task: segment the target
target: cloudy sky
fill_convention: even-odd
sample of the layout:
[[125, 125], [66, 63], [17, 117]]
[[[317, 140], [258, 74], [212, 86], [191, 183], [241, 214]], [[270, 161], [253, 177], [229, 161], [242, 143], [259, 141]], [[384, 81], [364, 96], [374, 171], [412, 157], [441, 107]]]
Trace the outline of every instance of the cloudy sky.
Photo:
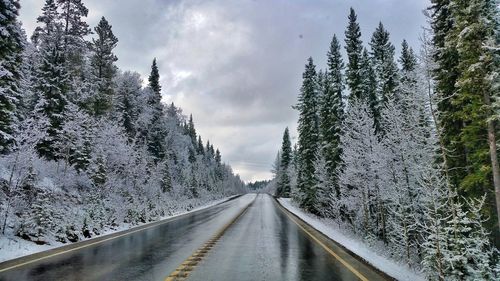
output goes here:
[[[307, 57], [312, 56], [319, 68], [324, 68], [325, 57], [332, 35], [337, 34], [343, 41], [349, 7], [353, 7], [358, 15], [364, 42], [368, 41], [378, 22], [382, 21], [391, 34], [393, 43], [398, 47], [403, 39], [407, 39], [412, 46], [419, 48], [418, 36], [425, 21], [422, 11], [428, 4], [428, 0], [213, 0], [83, 0], [90, 11], [87, 21], [93, 27], [104, 15], [113, 26], [114, 32], [120, 41], [116, 51], [119, 58], [118, 64], [121, 69], [137, 71], [147, 78], [152, 60], [155, 56], [159, 62], [164, 102], [173, 102], [183, 108], [185, 114], [192, 113], [199, 133], [221, 149], [224, 161], [228, 163], [247, 181], [270, 178], [271, 165], [280, 146], [282, 133], [285, 127], [290, 127], [295, 143], [297, 114], [291, 107], [296, 101], [300, 86], [302, 73]], [[29, 35], [36, 25], [35, 21], [43, 4], [44, 0], [21, 0], [21, 20]]]

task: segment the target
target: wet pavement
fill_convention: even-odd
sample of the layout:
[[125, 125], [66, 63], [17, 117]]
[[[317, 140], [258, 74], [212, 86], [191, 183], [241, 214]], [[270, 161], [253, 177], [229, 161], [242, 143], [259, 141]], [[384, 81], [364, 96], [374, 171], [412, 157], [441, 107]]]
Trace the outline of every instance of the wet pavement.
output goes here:
[[[213, 280], [268, 280], [272, 281], [279, 280], [385, 280], [378, 273], [346, 252], [305, 224], [283, 211], [271, 196], [263, 194], [249, 194], [207, 209], [179, 217], [151, 227], [112, 239], [26, 264], [0, 273], [0, 281], [45, 280], [163, 280], [221, 229], [225, 229], [215, 244], [202, 259], [189, 272], [188, 280], [208, 281]], [[338, 260], [343, 258], [344, 264]]]
[[243, 216], [228, 229], [217, 244], [189, 276], [189, 280], [276, 280], [359, 280], [359, 278], [313, 240], [281, 211], [272, 197], [264, 194], [259, 194], [256, 200]]
[[0, 281], [11, 281], [34, 280], [46, 281], [55, 280], [97, 280], [101, 281], [110, 280], [164, 280], [178, 265], [207, 240], [210, 236], [234, 217], [237, 213], [251, 202], [256, 195], [249, 194], [205, 210], [189, 214], [157, 226], [84, 248], [48, 258], [6, 271], [0, 273]]

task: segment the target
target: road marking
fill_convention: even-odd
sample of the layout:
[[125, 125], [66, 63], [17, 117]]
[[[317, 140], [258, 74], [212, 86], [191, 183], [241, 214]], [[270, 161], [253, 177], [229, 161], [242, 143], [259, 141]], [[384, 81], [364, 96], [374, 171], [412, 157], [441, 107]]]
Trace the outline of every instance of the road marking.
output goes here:
[[278, 203], [279, 208], [284, 212], [286, 216], [287, 216], [301, 229], [307, 234], [330, 254], [340, 262], [354, 274], [361, 280], [365, 281], [369, 280], [364, 276], [346, 261], [343, 259], [327, 246], [323, 243], [317, 238], [303, 227], [296, 219], [289, 214], [287, 210], [286, 210]]
[[[78, 250], [98, 244], [119, 238], [124, 236], [155, 227], [159, 226], [163, 224], [171, 222], [176, 221], [190, 214], [195, 213], [193, 212], [190, 213], [182, 214], [172, 218], [168, 218], [163, 222], [153, 222], [152, 225], [141, 228], [128, 232], [115, 236], [94, 242], [73, 248], [45, 256], [14, 265], [6, 268], [0, 269], [0, 273], [13, 269], [20, 267], [36, 262], [53, 257], [71, 252]], [[194, 211], [197, 212], [202, 210], [198, 210]], [[228, 202], [225, 201], [221, 203]], [[56, 249], [58, 248], [53, 248]]]
[[253, 200], [234, 217], [218, 231], [208, 240], [190, 256], [184, 261], [168, 276], [163, 280], [168, 281], [179, 281], [187, 279], [190, 274], [215, 245], [224, 234], [230, 226], [234, 224], [247, 210], [254, 202], [258, 195], [253, 199]]

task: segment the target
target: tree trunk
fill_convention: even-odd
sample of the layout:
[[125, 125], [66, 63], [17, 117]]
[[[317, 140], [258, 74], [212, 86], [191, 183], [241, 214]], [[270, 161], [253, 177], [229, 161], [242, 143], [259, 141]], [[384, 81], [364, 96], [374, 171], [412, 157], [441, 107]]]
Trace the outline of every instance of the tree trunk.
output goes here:
[[[498, 226], [500, 230], [500, 169], [498, 160], [497, 151], [495, 131], [495, 125], [493, 120], [489, 120], [487, 123], [488, 140], [490, 155], [493, 177], [493, 181], [494, 185], [496, 202]], [[491, 100], [489, 95], [485, 90], [483, 96], [486, 107], [491, 108]], [[492, 117], [491, 110], [489, 108], [487, 116], [490, 118]]]

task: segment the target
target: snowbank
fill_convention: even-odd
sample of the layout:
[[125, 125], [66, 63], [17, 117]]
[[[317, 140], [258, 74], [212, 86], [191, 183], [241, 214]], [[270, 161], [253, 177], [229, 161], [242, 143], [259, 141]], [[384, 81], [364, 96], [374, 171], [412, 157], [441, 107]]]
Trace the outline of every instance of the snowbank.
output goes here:
[[368, 246], [360, 239], [358, 239], [347, 234], [347, 231], [339, 229], [333, 221], [319, 218], [302, 210], [291, 202], [290, 198], [280, 198], [278, 200], [281, 205], [289, 211], [297, 216], [319, 231], [357, 255], [375, 267], [392, 277], [398, 280], [410, 280], [414, 281], [421, 280], [426, 280], [425, 276], [420, 272], [416, 272], [405, 265], [399, 263], [384, 256]]

